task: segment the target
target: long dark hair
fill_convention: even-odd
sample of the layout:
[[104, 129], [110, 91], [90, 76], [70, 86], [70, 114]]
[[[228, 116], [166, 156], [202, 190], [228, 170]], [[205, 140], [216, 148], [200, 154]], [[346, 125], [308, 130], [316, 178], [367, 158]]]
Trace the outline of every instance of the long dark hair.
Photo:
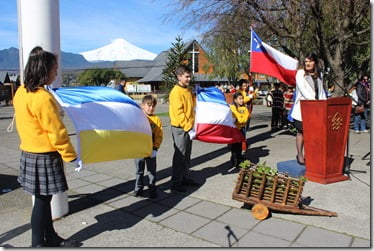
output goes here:
[[[316, 53], [314, 52], [308, 52], [310, 53], [306, 54], [304, 58], [307, 59], [311, 60], [315, 62], [314, 73], [318, 73], [319, 66], [318, 63], [318, 57]], [[306, 67], [305, 66], [305, 60], [303, 63], [304, 71]]]
[[57, 66], [57, 56], [54, 54], [44, 50], [39, 46], [35, 46], [31, 51], [26, 65], [25, 70], [24, 84], [27, 91], [34, 92], [41, 86], [47, 84], [49, 77], [51, 71], [56, 64]]

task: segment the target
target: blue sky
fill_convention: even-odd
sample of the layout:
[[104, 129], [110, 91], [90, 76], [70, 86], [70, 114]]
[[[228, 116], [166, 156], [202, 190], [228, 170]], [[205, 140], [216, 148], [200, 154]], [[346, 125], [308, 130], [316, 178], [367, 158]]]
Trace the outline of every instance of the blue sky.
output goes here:
[[[178, 35], [182, 36], [185, 42], [196, 38], [199, 42], [198, 33], [194, 30], [189, 28], [175, 18], [170, 21], [165, 21], [165, 17], [173, 10], [176, 0], [59, 0], [60, 12], [60, 27], [61, 51], [77, 53], [98, 48], [108, 44], [114, 39], [118, 38], [122, 38], [137, 46], [157, 54], [170, 48]], [[2, 14], [0, 16], [0, 49], [6, 49], [10, 47], [19, 47], [18, 38], [17, 0], [0, 0], [0, 9]]]

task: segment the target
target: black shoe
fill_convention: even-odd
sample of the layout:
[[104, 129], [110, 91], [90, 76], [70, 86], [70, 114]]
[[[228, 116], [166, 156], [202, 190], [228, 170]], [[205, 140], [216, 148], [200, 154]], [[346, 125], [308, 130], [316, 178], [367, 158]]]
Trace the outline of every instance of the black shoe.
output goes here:
[[300, 162], [298, 158], [298, 155], [296, 155], [296, 159], [298, 164], [301, 165], [305, 165], [305, 163], [304, 162]]
[[149, 190], [149, 198], [153, 198], [151, 199], [156, 198], [157, 198], [157, 193], [155, 189], [151, 189], [153, 190]]
[[73, 239], [69, 239], [69, 240], [61, 238], [62, 237], [57, 236], [54, 240], [48, 241], [46, 241], [45, 246], [48, 247], [77, 247], [81, 246], [81, 243]]
[[200, 184], [191, 179], [185, 179], [182, 183], [182, 185], [187, 186], [200, 186]]
[[181, 192], [183, 193], [187, 191], [186, 188], [181, 185], [173, 185], [171, 189], [176, 191]]
[[131, 193], [132, 196], [137, 197], [142, 196], [143, 192], [143, 190], [136, 190]]

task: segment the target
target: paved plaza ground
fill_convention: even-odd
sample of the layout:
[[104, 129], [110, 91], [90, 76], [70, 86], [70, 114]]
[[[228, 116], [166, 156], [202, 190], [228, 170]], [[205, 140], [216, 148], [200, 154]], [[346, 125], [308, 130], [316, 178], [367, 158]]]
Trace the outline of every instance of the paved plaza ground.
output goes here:
[[[212, 144], [195, 141], [193, 143], [191, 176], [202, 185], [198, 187], [189, 187], [187, 193], [177, 193], [170, 190], [171, 162], [173, 150], [169, 116], [161, 116], [164, 132], [164, 140], [157, 156], [158, 199], [147, 199], [147, 190], [144, 197], [134, 197], [130, 194], [134, 188], [135, 169], [133, 160], [115, 161], [85, 165], [80, 173], [75, 173], [72, 165], [66, 163], [66, 172], [68, 183], [69, 214], [53, 223], [56, 230], [63, 238], [73, 238], [81, 242], [83, 247], [315, 247], [371, 247], [371, 199], [370, 134], [354, 134], [351, 129], [349, 140], [349, 155], [351, 162], [350, 180], [324, 185], [309, 181], [304, 185], [303, 196], [311, 196], [311, 206], [338, 213], [337, 217], [312, 216], [273, 212], [269, 218], [263, 221], [259, 221], [253, 218], [250, 210], [245, 208], [243, 203], [232, 199], [232, 194], [237, 178], [239, 169], [230, 169], [230, 153], [226, 145]], [[31, 197], [23, 192], [16, 180], [18, 173], [20, 151], [18, 147], [19, 141], [16, 129], [7, 133], [7, 128], [12, 119], [13, 107], [0, 106], [0, 247], [29, 247], [31, 243], [30, 216], [31, 210]], [[265, 163], [275, 168], [278, 162], [296, 159], [295, 135], [286, 130], [270, 131], [271, 108], [256, 104], [251, 121], [251, 130], [246, 134], [250, 145], [246, 155], [253, 163]], [[169, 106], [160, 102], [155, 111], [160, 114], [167, 112]], [[65, 116], [64, 120], [71, 134], [75, 132], [71, 121]], [[76, 145], [76, 136], [72, 135], [71, 139]]]

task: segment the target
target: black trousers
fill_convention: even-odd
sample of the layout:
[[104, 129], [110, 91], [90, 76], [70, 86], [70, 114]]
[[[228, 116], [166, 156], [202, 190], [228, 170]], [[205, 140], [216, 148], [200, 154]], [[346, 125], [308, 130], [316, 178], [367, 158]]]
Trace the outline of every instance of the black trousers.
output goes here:
[[282, 108], [274, 107], [272, 109], [272, 116], [271, 123], [271, 127], [274, 128], [281, 126], [282, 112]]

